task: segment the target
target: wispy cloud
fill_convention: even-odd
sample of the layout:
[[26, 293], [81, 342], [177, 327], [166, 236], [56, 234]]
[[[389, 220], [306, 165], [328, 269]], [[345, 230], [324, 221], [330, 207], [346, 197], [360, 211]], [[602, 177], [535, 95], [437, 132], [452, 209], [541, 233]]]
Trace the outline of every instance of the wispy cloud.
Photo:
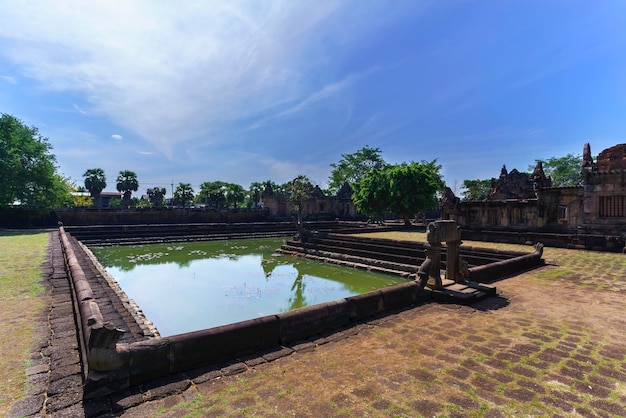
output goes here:
[[73, 107], [76, 111], [82, 115], [87, 115], [87, 112], [78, 106], [79, 105], [74, 104]]
[[4, 75], [0, 75], [0, 80], [2, 80], [7, 83], [12, 84], [17, 84], [17, 79], [14, 77]]
[[114, 134], [110, 136], [112, 137], [111, 138], [117, 141], [119, 141], [123, 139], [123, 136], [118, 134]]
[[[190, 138], [209, 134], [216, 124], [223, 124], [251, 115], [275, 103], [296, 98], [309, 89], [301, 75], [315, 66], [316, 56], [303, 57], [301, 50], [315, 40], [315, 30], [344, 5], [340, 1], [317, 4], [274, 1], [258, 2], [208, 2], [163, 3], [96, 1], [87, 5], [74, 1], [37, 4], [7, 1], [0, 8], [0, 40], [11, 61], [22, 69], [24, 75], [36, 79], [46, 88], [63, 91], [76, 91], [84, 95], [90, 106], [89, 113], [107, 117], [166, 151], [176, 144]], [[300, 104], [293, 113], [341, 87], [337, 84], [329, 86]]]

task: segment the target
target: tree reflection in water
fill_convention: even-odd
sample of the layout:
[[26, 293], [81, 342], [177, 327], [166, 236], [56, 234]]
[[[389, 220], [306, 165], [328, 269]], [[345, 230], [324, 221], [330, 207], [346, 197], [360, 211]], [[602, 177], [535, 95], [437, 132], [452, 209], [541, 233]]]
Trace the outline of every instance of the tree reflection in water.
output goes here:
[[335, 300], [404, 282], [401, 278], [277, 254], [274, 251], [282, 245], [283, 239], [268, 238], [261, 239], [127, 246], [92, 248], [94, 253], [111, 275], [117, 279], [124, 292], [139, 305], [148, 318], [155, 324], [163, 336], [218, 326]]

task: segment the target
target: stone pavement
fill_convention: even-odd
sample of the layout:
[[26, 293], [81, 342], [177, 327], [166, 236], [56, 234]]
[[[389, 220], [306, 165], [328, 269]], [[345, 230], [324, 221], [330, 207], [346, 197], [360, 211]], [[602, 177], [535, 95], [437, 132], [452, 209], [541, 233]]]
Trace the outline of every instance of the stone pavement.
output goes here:
[[[42, 322], [41, 332], [46, 334], [35, 349], [33, 367], [27, 371], [30, 383], [29, 396], [14, 406], [10, 416], [117, 416], [134, 417], [157, 416], [446, 416], [454, 417], [559, 416], [604, 417], [626, 416], [626, 257], [620, 254], [602, 255], [578, 251], [549, 249], [550, 265], [497, 282], [499, 295], [469, 307], [431, 303], [366, 322], [351, 328], [291, 347], [286, 347], [204, 370], [179, 375], [94, 401], [82, 401], [80, 355], [76, 341], [67, 284], [63, 284], [58, 262], [53, 253], [49, 278], [49, 314]], [[565, 262], [572, 264], [581, 263], [575, 274], [561, 275]], [[593, 267], [593, 276], [583, 269], [590, 260], [606, 268]]]

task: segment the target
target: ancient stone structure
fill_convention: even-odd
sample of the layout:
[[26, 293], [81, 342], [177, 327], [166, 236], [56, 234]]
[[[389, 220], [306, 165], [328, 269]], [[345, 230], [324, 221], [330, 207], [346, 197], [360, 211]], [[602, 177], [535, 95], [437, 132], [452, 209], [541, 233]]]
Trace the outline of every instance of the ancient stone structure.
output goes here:
[[581, 227], [586, 231], [592, 232], [617, 233], [622, 234], [626, 233], [626, 144], [620, 144], [604, 150], [598, 156], [596, 162], [583, 159], [583, 166], [581, 172], [583, 185]]
[[[302, 211], [306, 218], [323, 219], [355, 219], [359, 217], [357, 210], [352, 200], [353, 189], [345, 182], [336, 196], [327, 196], [317, 185], [314, 189], [309, 198], [304, 201]], [[263, 206], [269, 210], [270, 216], [277, 217], [288, 217], [292, 215], [292, 204], [287, 197], [281, 196], [275, 193], [271, 186], [268, 184], [264, 191], [262, 196]]]
[[552, 187], [550, 178], [546, 176], [540, 163], [535, 168], [532, 174], [521, 173], [514, 169], [509, 172], [503, 167], [498, 179], [493, 178], [491, 188], [487, 199], [480, 201], [458, 201], [448, 192], [441, 201], [442, 219], [454, 219], [463, 229], [499, 231], [538, 231], [569, 234], [581, 237], [595, 235], [603, 238], [607, 242], [593, 244], [593, 248], [621, 249], [624, 245], [624, 237], [626, 226], [626, 144], [620, 144], [602, 151], [594, 162], [588, 142], [583, 149], [583, 157], [581, 163], [581, 185], [569, 187]]
[[447, 252], [445, 278], [453, 281], [457, 283], [465, 283], [466, 280], [461, 273], [460, 267], [462, 263], [459, 250], [461, 243], [461, 229], [454, 220], [438, 220], [440, 221], [431, 222], [428, 226], [426, 235], [428, 243], [426, 247], [427, 258], [421, 265], [418, 271], [421, 286], [428, 285], [432, 288], [438, 290], [443, 289], [443, 283], [441, 277], [441, 260], [442, 242], [446, 242]]

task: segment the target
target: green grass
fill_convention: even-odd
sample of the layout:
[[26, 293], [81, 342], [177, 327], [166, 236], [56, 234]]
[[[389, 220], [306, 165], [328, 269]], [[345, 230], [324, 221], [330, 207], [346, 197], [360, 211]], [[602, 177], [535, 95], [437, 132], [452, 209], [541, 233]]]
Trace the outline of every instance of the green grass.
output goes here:
[[29, 355], [34, 336], [35, 316], [40, 313], [44, 303], [41, 293], [43, 288], [40, 283], [42, 276], [41, 266], [46, 256], [49, 232], [39, 231], [10, 231], [0, 230], [0, 351], [2, 355], [0, 359], [0, 416], [5, 416], [12, 404], [24, 396], [26, 387], [25, 369], [29, 366]]

